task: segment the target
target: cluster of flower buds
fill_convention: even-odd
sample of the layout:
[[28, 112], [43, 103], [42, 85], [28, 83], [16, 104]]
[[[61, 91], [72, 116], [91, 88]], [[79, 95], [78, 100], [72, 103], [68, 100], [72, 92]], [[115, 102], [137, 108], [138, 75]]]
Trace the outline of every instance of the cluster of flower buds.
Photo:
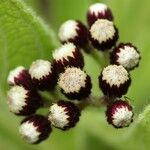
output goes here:
[[[26, 67], [20, 66], [10, 71], [8, 78], [8, 84], [11, 86], [7, 94], [8, 100], [8, 105], [12, 113], [23, 116], [27, 116], [21, 123], [19, 130], [21, 135], [28, 143], [35, 144], [39, 143], [47, 138], [50, 134], [52, 130], [51, 126], [58, 128], [62, 130], [67, 130], [75, 126], [79, 120], [80, 114], [80, 109], [72, 102], [57, 99], [52, 101], [58, 101], [51, 105], [47, 113], [48, 115], [46, 116], [35, 114], [38, 109], [44, 105], [44, 101], [42, 97], [39, 93], [39, 91], [46, 91], [51, 92], [55, 87], [58, 81], [58, 86], [64, 90], [63, 94], [72, 99], [79, 100], [85, 98], [90, 94], [91, 88], [91, 82], [90, 78], [85, 71], [81, 70], [84, 64], [83, 57], [77, 48], [73, 44], [69, 43], [61, 48], [53, 53], [57, 53], [56, 58], [60, 58], [61, 61], [58, 60], [58, 63], [54, 57], [53, 63], [51, 63], [47, 60], [38, 59], [32, 63], [29, 69], [24, 69]], [[70, 65], [73, 59], [74, 59], [73, 52], [77, 53], [82, 58], [81, 66], [75, 65]], [[66, 52], [66, 56], [64, 51], [65, 60], [59, 50], [62, 52], [62, 48]], [[67, 53], [69, 57], [67, 57]]]
[[[123, 127], [127, 126], [131, 123], [133, 119], [133, 115], [132, 108], [128, 102], [119, 98], [126, 94], [131, 83], [130, 71], [139, 65], [140, 58], [140, 53], [134, 45], [130, 43], [123, 43], [117, 44], [119, 38], [119, 34], [118, 29], [114, 23], [114, 18], [112, 13], [110, 9], [107, 5], [100, 3], [95, 3], [88, 8], [87, 15], [87, 21], [89, 28], [79, 21], [73, 20], [69, 20], [62, 24], [59, 31], [58, 37], [62, 43], [66, 43], [71, 42], [78, 47], [85, 49], [90, 46], [92, 52], [92, 47], [102, 52], [108, 52], [110, 56], [110, 65], [106, 66], [101, 72], [99, 76], [99, 86], [103, 93], [105, 98], [104, 100], [107, 101], [107, 111], [106, 116], [109, 123], [116, 127]], [[65, 72], [61, 74], [59, 78], [58, 83], [63, 93], [70, 99], [74, 99], [74, 95], [78, 96], [77, 95], [76, 91], [79, 91], [77, 86], [73, 86], [72, 81], [69, 79], [67, 83], [67, 76], [71, 75], [71, 71], [72, 72], [76, 70], [68, 68]], [[81, 78], [80, 73], [78, 72], [74, 78]], [[85, 78], [87, 78], [86, 81], [87, 86], [90, 86], [88, 78], [82, 75]], [[118, 123], [114, 123], [113, 118], [117, 119], [117, 116], [119, 120]], [[87, 96], [84, 88], [82, 88], [83, 92], [82, 93]], [[77, 65], [79, 61], [76, 56], [76, 61]], [[85, 85], [85, 83], [82, 84]]]
[[[36, 144], [48, 138], [52, 130], [52, 126], [63, 130], [67, 130], [75, 126], [79, 120], [81, 113], [81, 109], [76, 105], [81, 103], [80, 102], [84, 103], [90, 97], [92, 86], [92, 82], [90, 77], [84, 69], [84, 58], [81, 49], [84, 49], [88, 47], [97, 49], [97, 50], [102, 52], [109, 51], [110, 57], [110, 65], [103, 68], [99, 76], [99, 86], [104, 95], [103, 99], [105, 102], [107, 108], [106, 112], [106, 116], [108, 123], [113, 125], [116, 128], [128, 127], [133, 120], [133, 110], [128, 101], [124, 100], [121, 97], [126, 94], [131, 83], [130, 71], [139, 65], [140, 54], [136, 47], [129, 43], [121, 43], [117, 46], [116, 46], [119, 36], [117, 27], [114, 25], [112, 12], [107, 5], [101, 3], [97, 3], [90, 6], [87, 13], [87, 17], [88, 27], [79, 21], [73, 20], [69, 20], [62, 24], [59, 30], [58, 36], [62, 44], [59, 48], [55, 49], [52, 53], [53, 58], [52, 62], [40, 59], [34, 61], [28, 69], [22, 66], [20, 66], [11, 71], [8, 76], [8, 83], [11, 87], [8, 93], [8, 104], [10, 111], [17, 115], [27, 116], [21, 123], [19, 131], [22, 137], [29, 143]], [[39, 93], [45, 91], [49, 92], [56, 90], [55, 86], [66, 98], [66, 100], [62, 100], [62, 98], [52, 100], [53, 104], [49, 106], [48, 115], [46, 116], [35, 114], [38, 108], [45, 106], [43, 98]]]

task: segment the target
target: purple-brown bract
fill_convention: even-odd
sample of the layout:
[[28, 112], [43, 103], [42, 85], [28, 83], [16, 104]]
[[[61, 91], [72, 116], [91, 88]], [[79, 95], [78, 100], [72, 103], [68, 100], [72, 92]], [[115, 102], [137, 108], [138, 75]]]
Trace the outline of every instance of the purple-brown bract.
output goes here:
[[63, 73], [61, 73], [58, 79], [58, 85], [60, 88], [63, 94], [67, 97], [72, 100], [81, 100], [88, 97], [90, 95], [92, 86], [91, 80], [89, 76], [83, 71], [79, 68], [73, 67], [67, 67]]
[[57, 80], [57, 74], [53, 66], [50, 62], [46, 60], [39, 59], [35, 61], [31, 64], [29, 71], [30, 75], [31, 75], [32, 81], [35, 87], [40, 90], [51, 90], [55, 87]]
[[124, 67], [120, 65], [119, 66], [115, 65], [110, 65], [106, 67], [102, 70], [100, 77], [99, 75], [99, 85], [105, 96], [106, 95], [113, 97], [120, 97], [125, 94], [126, 94], [127, 91], [131, 83], [131, 80], [130, 75]]
[[53, 65], [54, 69], [58, 72], [56, 73], [60, 73], [64, 71], [65, 67], [69, 66], [70, 67], [72, 66], [82, 68], [84, 67], [84, 59], [82, 54], [78, 48], [72, 43], [67, 43], [63, 45], [60, 48], [56, 49], [53, 53], [53, 59], [54, 57], [53, 63]]
[[67, 101], [66, 101], [61, 100], [56, 103], [55, 103], [51, 106], [49, 110], [49, 114], [48, 118], [51, 122], [53, 126], [62, 130], [66, 130], [71, 128], [74, 127], [79, 120], [80, 115], [80, 111], [79, 109], [74, 103]]
[[43, 102], [41, 99], [41, 96], [37, 93], [38, 92], [34, 90], [30, 90], [22, 86], [19, 86], [18, 85], [11, 87], [11, 88], [8, 92], [7, 97], [8, 95], [8, 105], [10, 109], [10, 111], [16, 114], [17, 115], [30, 115], [34, 113], [35, 113], [36, 110], [41, 106], [42, 106]]
[[19, 131], [22, 137], [29, 143], [33, 144], [37, 144], [48, 138], [52, 130], [51, 128], [51, 124], [46, 117], [45, 117], [41, 115], [32, 115], [34, 116], [30, 116], [24, 119], [21, 123], [21, 125]]
[[115, 128], [119, 128], [128, 127], [133, 120], [133, 114], [134, 116], [133, 112], [132, 107], [127, 101], [118, 100], [114, 102], [110, 105], [108, 105], [106, 113], [107, 120], [109, 124], [112, 124]]
[[106, 4], [100, 3], [94, 3], [96, 4], [92, 4], [89, 8], [87, 14], [87, 19], [89, 26], [92, 26], [93, 23], [99, 19], [107, 19], [111, 21], [113, 21], [113, 15], [111, 11]]
[[80, 47], [84, 48], [88, 43], [89, 32], [85, 25], [80, 21], [74, 20], [67, 20], [69, 21], [64, 22], [61, 26], [59, 30], [59, 31], [58, 35], [60, 40], [63, 44], [66, 43], [70, 42], [77, 46], [78, 47]]
[[19, 85], [21, 85], [29, 89], [34, 89], [33, 83], [32, 82], [31, 77], [27, 69], [26, 68], [22, 66], [19, 66], [15, 68], [16, 69], [11, 70], [8, 76], [7, 81], [10, 86]]
[[93, 46], [99, 50], [103, 51], [108, 50], [109, 50], [114, 46], [115, 46], [116, 43], [119, 37], [118, 33], [118, 29], [116, 27], [113, 23], [113, 22], [110, 21], [106, 19], [97, 19], [99, 20], [95, 21], [93, 25], [91, 26], [90, 31], [90, 40]]
[[129, 70], [133, 70], [134, 68], [139, 66], [139, 62], [141, 58], [140, 54], [136, 47], [133, 44], [129, 43], [120, 43], [117, 47], [116, 46], [111, 54], [110, 61], [113, 64], [121, 65], [125, 67], [125, 68]]

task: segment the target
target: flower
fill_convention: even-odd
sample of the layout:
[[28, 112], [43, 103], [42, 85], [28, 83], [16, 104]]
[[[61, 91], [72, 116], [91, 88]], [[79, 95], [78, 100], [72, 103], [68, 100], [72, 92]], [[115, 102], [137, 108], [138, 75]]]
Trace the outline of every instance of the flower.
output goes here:
[[32, 114], [42, 105], [42, 101], [40, 95], [35, 91], [24, 88], [26, 87], [15, 85], [17, 86], [14, 86], [9, 90], [7, 94], [8, 98], [8, 105], [10, 109], [10, 111], [18, 115], [28, 115]]
[[114, 46], [115, 46], [116, 43], [118, 39], [118, 30], [114, 24], [110, 21], [106, 19], [97, 19], [99, 20], [95, 21], [93, 25], [91, 26], [90, 31], [90, 39], [93, 46], [98, 49], [103, 51], [106, 50], [110, 49]]
[[67, 66], [71, 66], [83, 68], [84, 66], [84, 60], [83, 56], [78, 48], [72, 43], [67, 43], [63, 45], [60, 48], [56, 49], [53, 53], [53, 59], [54, 57], [53, 64], [54, 68], [56, 69], [58, 73], [63, 72], [65, 67]]
[[123, 66], [119, 65], [120, 66], [114, 65], [110, 65], [106, 67], [102, 70], [100, 77], [99, 75], [99, 85], [104, 94], [109, 96], [113, 96], [120, 97], [125, 94], [126, 94], [126, 93], [131, 82], [130, 76], [126, 69]]
[[34, 116], [30, 116], [24, 119], [21, 123], [19, 130], [20, 134], [26, 142], [33, 144], [35, 144], [39, 143], [47, 138], [50, 134], [52, 130], [51, 127], [51, 125], [47, 118], [41, 115], [32, 115]]
[[79, 68], [73, 67], [67, 67], [64, 72], [59, 75], [58, 84], [58, 85], [61, 89], [62, 93], [70, 99], [75, 99], [80, 100], [89, 96], [90, 95], [92, 86], [90, 77], [83, 71]]
[[134, 46], [130, 43], [121, 43], [116, 47], [115, 47], [111, 55], [111, 63], [114, 64], [121, 65], [125, 67], [126, 69], [131, 70], [138, 66], [139, 65], [140, 57], [141, 59], [140, 54], [136, 47]]
[[111, 21], [113, 21], [113, 15], [111, 11], [106, 4], [100, 3], [95, 3], [91, 5], [88, 10], [87, 15], [87, 19], [89, 26], [92, 26], [94, 22], [98, 20], [99, 19], [107, 19]]
[[87, 45], [88, 41], [88, 37], [89, 33], [86, 27], [82, 22], [74, 20], [69, 20], [65, 22], [64, 22], [61, 26], [59, 30], [58, 36], [61, 42], [64, 43], [71, 42], [75, 44], [76, 46], [83, 47]]
[[127, 101], [118, 100], [116, 101], [107, 107], [106, 115], [108, 123], [113, 125], [115, 128], [119, 128], [128, 127], [133, 120], [133, 114], [134, 116], [133, 112], [132, 107]]
[[50, 62], [46, 60], [39, 59], [35, 61], [31, 64], [29, 71], [30, 74], [34, 85], [39, 89], [42, 90], [48, 90], [53, 89], [57, 81], [57, 74], [56, 74], [54, 69]]
[[73, 103], [68, 101], [64, 101], [62, 100], [55, 103], [51, 106], [49, 110], [49, 114], [48, 118], [54, 127], [59, 128], [63, 130], [66, 130], [71, 128], [74, 127], [79, 120], [80, 115], [80, 111], [77, 106]]
[[21, 85], [29, 89], [33, 89], [34, 87], [32, 83], [32, 81], [29, 73], [27, 69], [24, 68], [26, 67], [20, 66], [16, 67], [15, 69], [11, 70], [8, 76], [7, 80], [8, 84], [12, 86], [17, 85]]

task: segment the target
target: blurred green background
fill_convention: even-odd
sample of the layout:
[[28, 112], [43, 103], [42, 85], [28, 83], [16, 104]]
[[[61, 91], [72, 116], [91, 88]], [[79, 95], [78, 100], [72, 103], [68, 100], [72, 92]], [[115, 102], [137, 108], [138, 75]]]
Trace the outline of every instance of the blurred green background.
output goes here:
[[[31, 60], [38, 58], [43, 58], [47, 59], [50, 58], [51, 51], [58, 44], [53, 44], [51, 47], [47, 46], [46, 52], [36, 51], [32, 53], [25, 53], [25, 48], [27, 52], [29, 48], [21, 44], [22, 50], [13, 50], [13, 42], [12, 46], [5, 36], [9, 31], [4, 32], [3, 20], [5, 23], [5, 18], [2, 18], [3, 13], [0, 13], [0, 150], [67, 150], [97, 150], [101, 149], [106, 150], [150, 150], [150, 129], [145, 130], [142, 128], [135, 129], [136, 124], [133, 123], [129, 128], [117, 130], [107, 124], [105, 119], [104, 108], [97, 108], [89, 107], [83, 111], [80, 121], [76, 127], [66, 132], [64, 132], [54, 129], [49, 139], [38, 145], [31, 145], [27, 144], [23, 141], [18, 133], [18, 129], [21, 118], [19, 118], [10, 113], [7, 106], [6, 91], [7, 88], [6, 79], [8, 71], [18, 65], [30, 66]], [[132, 84], [127, 95], [130, 98], [135, 110], [135, 120], [137, 115], [143, 111], [144, 107], [150, 103], [150, 82], [150, 66], [150, 25], [150, 1], [146, 0], [104, 0], [98, 2], [104, 2], [112, 9], [115, 19], [115, 23], [119, 29], [120, 35], [120, 41], [125, 42], [131, 42], [136, 45], [141, 53], [142, 59], [138, 68], [131, 72], [132, 79]], [[50, 27], [57, 33], [59, 26], [65, 21], [69, 19], [79, 19], [86, 23], [86, 12], [89, 5], [99, 1], [93, 0], [24, 0], [25, 3], [35, 11], [37, 15], [41, 17], [46, 23]], [[94, 86], [92, 90], [95, 95], [102, 95], [98, 88], [97, 77], [100, 72], [101, 68], [91, 57], [86, 55], [86, 70], [92, 77]], [[39, 49], [43, 46], [38, 44], [31, 48], [35, 48]], [[21, 36], [17, 35], [17, 30], [15, 30], [18, 42]], [[5, 8], [0, 7], [0, 11]], [[7, 49], [12, 49], [12, 51], [7, 51]], [[27, 41], [23, 44], [28, 44]], [[7, 42], [10, 44], [7, 47]], [[0, 0], [0, 3], [4, 0]], [[17, 17], [20, 14], [16, 14]], [[12, 24], [12, 30], [13, 28], [13, 22]], [[36, 36], [34, 40], [37, 40]], [[146, 122], [150, 124], [150, 122]]]

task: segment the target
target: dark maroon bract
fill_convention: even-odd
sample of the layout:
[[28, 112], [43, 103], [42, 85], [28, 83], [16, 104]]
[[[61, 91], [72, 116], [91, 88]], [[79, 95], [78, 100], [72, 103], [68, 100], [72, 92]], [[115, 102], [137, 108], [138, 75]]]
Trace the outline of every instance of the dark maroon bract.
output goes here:
[[88, 97], [90, 95], [92, 86], [91, 80], [90, 76], [85, 73], [84, 71], [79, 68], [73, 67], [67, 67], [63, 73], [61, 74], [60, 75], [58, 79], [58, 85], [64, 95], [71, 100], [81, 100]]
[[113, 125], [115, 128], [119, 128], [128, 127], [133, 120], [133, 114], [134, 116], [133, 112], [132, 107], [127, 101], [118, 100], [112, 103], [112, 104], [107, 106], [106, 116], [107, 118], [108, 123]]
[[55, 86], [57, 82], [57, 74], [55, 69], [52, 64], [49, 61], [45, 60], [39, 59], [35, 61], [31, 64], [29, 71], [30, 75], [31, 75], [32, 81], [35, 87], [38, 89], [43, 91], [44, 90], [50, 90], [54, 89]]
[[129, 70], [133, 70], [135, 68], [139, 66], [139, 62], [141, 58], [140, 53], [134, 45], [130, 43], [121, 43], [116, 47], [114, 48], [111, 54], [110, 60], [111, 64], [115, 64], [124, 66], [125, 68]]
[[[74, 67], [78, 67], [82, 69], [84, 66], [84, 59], [82, 54], [78, 48], [73, 44], [72, 43], [68, 43], [66, 44], [65, 44], [61, 47], [55, 50], [53, 54], [53, 59], [54, 57], [53, 63], [54, 64], [52, 64], [57, 73], [60, 73], [64, 71], [65, 67], [69, 67], [73, 66]], [[60, 56], [61, 50], [64, 55], [62, 57], [61, 54]]]
[[99, 77], [99, 86], [102, 91], [105, 94], [103, 95], [107, 95], [113, 97], [120, 97], [125, 94], [126, 94], [131, 83], [131, 79], [129, 73], [121, 66], [113, 65], [111, 65], [104, 68]]
[[118, 31], [117, 27], [112, 23], [114, 22], [109, 21], [106, 19], [99, 19], [91, 26], [90, 31], [90, 40], [92, 45], [98, 50], [102, 51], [109, 50], [114, 46], [115, 46], [117, 41], [119, 37]]
[[[52, 130], [51, 127], [51, 125], [47, 118], [41, 115], [32, 115], [34, 116], [30, 116], [24, 119], [21, 123], [21, 125], [25, 123], [32, 124], [33, 128], [35, 128], [35, 129], [39, 134], [36, 141], [35, 141], [31, 144], [37, 144], [48, 138]], [[22, 135], [25, 139], [27, 138], [29, 140], [31, 139], [31, 137], [27, 137], [27, 135], [23, 135], [25, 133], [21, 133]], [[35, 135], [30, 135], [33, 136]], [[29, 142], [31, 141], [27, 141]]]
[[8, 95], [8, 104], [10, 108], [10, 111], [17, 115], [30, 115], [36, 112], [37, 109], [41, 106], [42, 106], [43, 102], [40, 95], [34, 90], [30, 90], [22, 86], [17, 86], [18, 85], [11, 87], [11, 88], [8, 92], [7, 97]]
[[64, 95], [71, 100], [83, 100], [83, 99], [88, 97], [91, 93], [92, 84], [91, 83], [91, 79], [88, 75], [85, 81], [86, 82], [85, 87], [81, 87], [79, 91], [77, 92], [64, 93], [66, 92], [62, 89], [61, 90]]
[[9, 85], [13, 86], [15, 85], [19, 85], [24, 87], [28, 89], [34, 89], [33, 83], [32, 82], [31, 77], [27, 69], [22, 66], [20, 66], [14, 69], [15, 70], [10, 71], [8, 78], [8, 81]]
[[83, 48], [88, 44], [88, 40], [89, 32], [87, 28], [81, 21], [75, 20], [69, 20], [64, 23], [62, 25], [59, 30], [59, 34], [58, 35], [60, 40], [62, 44], [70, 42], [77, 46], [77, 47], [81, 47]]
[[[48, 117], [50, 121], [51, 121], [53, 126], [62, 130], [67, 130], [75, 126], [79, 120], [80, 115], [80, 111], [79, 109], [74, 103], [67, 101], [59, 100], [61, 101], [59, 101], [55, 104], [53, 104], [50, 108], [49, 117]], [[59, 114], [60, 112], [61, 114]], [[59, 116], [61, 115], [61, 117]]]
[[92, 5], [89, 7], [89, 9], [87, 13], [87, 20], [90, 27], [95, 21], [97, 21], [99, 19], [107, 19], [111, 21], [113, 21], [114, 17], [113, 19], [113, 15], [111, 11], [107, 6], [108, 5], [106, 5], [102, 3], [96, 3]]

